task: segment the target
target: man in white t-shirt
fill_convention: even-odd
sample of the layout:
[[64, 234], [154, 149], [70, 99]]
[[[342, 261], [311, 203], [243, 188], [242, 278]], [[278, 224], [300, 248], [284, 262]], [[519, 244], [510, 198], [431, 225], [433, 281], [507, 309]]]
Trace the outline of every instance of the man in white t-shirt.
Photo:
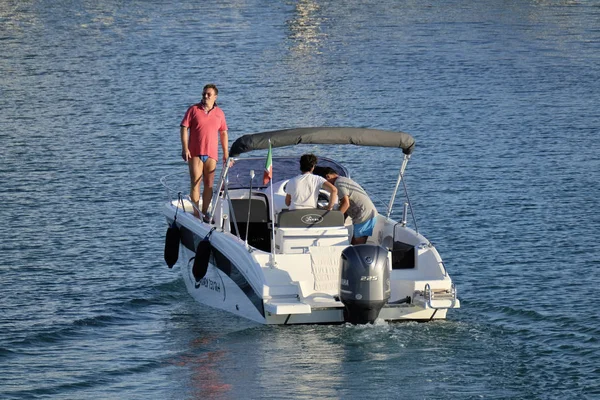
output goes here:
[[312, 154], [306, 154], [300, 157], [300, 169], [302, 174], [290, 179], [286, 186], [286, 195], [285, 202], [290, 210], [300, 209], [317, 208], [317, 202], [320, 188], [322, 188], [330, 192], [330, 197], [327, 209], [332, 210], [337, 201], [337, 188], [322, 177], [312, 173], [317, 163], [317, 157]]

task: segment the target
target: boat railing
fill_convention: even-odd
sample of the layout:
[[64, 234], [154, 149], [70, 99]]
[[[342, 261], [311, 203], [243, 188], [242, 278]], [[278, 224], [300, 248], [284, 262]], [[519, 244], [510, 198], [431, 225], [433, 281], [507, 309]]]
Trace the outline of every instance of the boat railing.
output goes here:
[[[170, 203], [179, 200], [187, 200], [190, 205], [194, 209], [199, 213], [201, 212], [196, 204], [192, 200], [188, 193], [181, 190], [182, 187], [187, 187], [182, 183], [177, 183], [176, 186], [172, 182], [177, 179], [181, 179], [181, 174], [177, 173], [174, 173], [163, 176], [159, 181], [160, 183], [166, 191], [167, 197]], [[185, 208], [182, 203], [182, 207]]]
[[163, 176], [159, 181], [163, 187], [166, 191], [167, 197], [171, 202], [179, 197], [179, 194], [182, 193], [181, 190], [179, 190], [171, 185], [171, 180], [173, 180], [175, 176], [181, 175], [177, 173], [173, 173]]

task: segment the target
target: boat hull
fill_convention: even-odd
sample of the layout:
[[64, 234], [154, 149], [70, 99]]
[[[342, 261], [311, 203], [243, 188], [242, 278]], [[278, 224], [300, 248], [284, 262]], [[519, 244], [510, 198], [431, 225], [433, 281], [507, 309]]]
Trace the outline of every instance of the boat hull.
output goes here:
[[[339, 324], [347, 321], [345, 307], [339, 297], [339, 288], [329, 287], [329, 293], [319, 292], [313, 263], [316, 256], [312, 250], [303, 254], [273, 254], [253, 248], [238, 237], [222, 229], [200, 221], [188, 212], [179, 212], [176, 221], [181, 239], [177, 264], [188, 291], [197, 303], [219, 309], [261, 324]], [[422, 265], [415, 269], [391, 271], [391, 299], [381, 310], [378, 319], [389, 321], [400, 321], [407, 320], [426, 321], [446, 318], [447, 308], [459, 308], [460, 304], [454, 293], [450, 300], [436, 294], [443, 288], [449, 288], [452, 280], [444, 273], [434, 280], [421, 281], [410, 274], [417, 274]], [[208, 236], [210, 241], [210, 253], [206, 275], [194, 276], [194, 264], [198, 244]], [[420, 246], [416, 252], [417, 264], [428, 259], [427, 265], [443, 265], [433, 246]], [[165, 214], [168, 224], [172, 226], [178, 205], [175, 201], [165, 206]], [[348, 245], [334, 246], [339, 249], [343, 249]]]
[[[345, 322], [344, 311], [342, 305], [332, 306], [311, 307], [310, 313], [300, 314], [276, 314], [265, 310], [264, 305], [265, 299], [259, 299], [258, 308], [256, 301], [252, 301], [244, 290], [221, 269], [210, 262], [206, 275], [196, 283], [192, 270], [195, 254], [187, 249], [182, 249], [181, 274], [188, 292], [199, 304], [219, 309], [249, 320], [262, 324], [282, 325], [301, 324], [341, 324]], [[433, 319], [446, 319], [447, 309], [433, 309], [415, 305], [386, 305], [380, 310], [379, 319], [387, 321], [429, 321]]]
[[[262, 298], [255, 296], [248, 296], [247, 289], [246, 291], [226, 273], [211, 262], [208, 267], [206, 275], [197, 282], [192, 271], [195, 253], [183, 247], [182, 254], [182, 259], [187, 261], [181, 268], [181, 274], [186, 286], [188, 292], [198, 303], [226, 311], [244, 318], [261, 323], [266, 323]], [[257, 300], [252, 301], [253, 297]]]
[[[218, 256], [212, 255], [206, 275], [197, 282], [192, 271], [196, 254], [191, 246], [181, 245], [179, 263], [182, 277], [188, 292], [197, 303], [222, 310], [246, 319], [262, 324], [284, 325], [289, 324], [340, 324], [345, 322], [343, 305], [339, 302], [330, 302], [326, 304], [305, 300], [310, 306], [310, 311], [306, 313], [273, 313], [264, 307], [271, 299], [263, 297], [257, 291], [253, 290], [249, 280], [231, 258], [222, 258], [224, 253], [233, 254], [240, 250], [239, 245], [235, 248], [225, 249], [213, 247], [213, 251]], [[390, 321], [429, 321], [433, 319], [446, 319], [447, 309], [430, 309], [426, 305], [402, 304], [400, 305], [385, 305], [379, 315], [379, 319]], [[193, 234], [193, 243], [198, 244], [204, 237], [198, 234]]]

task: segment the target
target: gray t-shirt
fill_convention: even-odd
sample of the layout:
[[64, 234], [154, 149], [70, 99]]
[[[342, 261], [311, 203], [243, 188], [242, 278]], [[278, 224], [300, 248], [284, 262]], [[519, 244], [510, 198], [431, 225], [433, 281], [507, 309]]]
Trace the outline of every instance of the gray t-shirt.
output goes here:
[[363, 188], [359, 184], [348, 178], [339, 176], [336, 180], [335, 185], [338, 190], [338, 196], [340, 200], [345, 196], [349, 197], [350, 206], [347, 211], [348, 216], [352, 217], [353, 224], [359, 224], [368, 220], [376, 216], [377, 212], [376, 208]]

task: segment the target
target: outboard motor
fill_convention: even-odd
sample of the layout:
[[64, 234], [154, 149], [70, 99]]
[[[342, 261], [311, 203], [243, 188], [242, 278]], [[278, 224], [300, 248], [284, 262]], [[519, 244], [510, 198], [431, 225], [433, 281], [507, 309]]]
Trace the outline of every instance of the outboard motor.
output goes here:
[[373, 323], [377, 318], [382, 307], [386, 304], [390, 297], [390, 275], [388, 263], [388, 250], [383, 247], [376, 245], [363, 244], [348, 247], [342, 251], [341, 260], [341, 279], [340, 298], [345, 307], [345, 321], [357, 324]]

